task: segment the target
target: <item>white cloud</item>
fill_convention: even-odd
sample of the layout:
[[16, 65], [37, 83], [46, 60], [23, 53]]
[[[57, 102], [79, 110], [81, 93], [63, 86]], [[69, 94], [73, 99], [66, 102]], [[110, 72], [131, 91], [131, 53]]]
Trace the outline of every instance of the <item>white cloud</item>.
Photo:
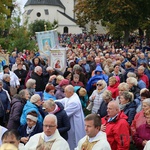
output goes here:
[[23, 8], [25, 4], [27, 1], [28, 0], [16, 0], [16, 4], [18, 4], [18, 5], [21, 9], [22, 14], [24, 12], [24, 8]]

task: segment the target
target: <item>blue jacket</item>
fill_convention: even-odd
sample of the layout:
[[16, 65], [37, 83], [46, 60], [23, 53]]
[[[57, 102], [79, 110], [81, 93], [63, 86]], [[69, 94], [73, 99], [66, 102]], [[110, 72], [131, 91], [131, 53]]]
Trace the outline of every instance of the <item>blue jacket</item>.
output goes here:
[[128, 117], [127, 122], [131, 125], [132, 124], [132, 120], [133, 120], [136, 113], [136, 102], [134, 101], [132, 102], [127, 105], [126, 106], [123, 111], [124, 111], [124, 112]]
[[127, 78], [127, 74], [130, 72], [134, 72], [135, 70], [135, 69], [131, 67], [126, 69], [125, 68], [124, 78], [125, 82]]
[[[103, 69], [102, 71], [102, 68], [98, 65], [95, 70], [95, 74], [94, 76], [89, 79], [86, 87], [87, 92], [88, 92], [92, 89], [92, 85], [96, 84], [98, 80], [105, 80], [106, 83], [108, 83], [108, 76], [107, 75], [102, 73]], [[99, 72], [101, 73], [98, 75], [96, 73]]]
[[6, 90], [2, 89], [0, 91], [0, 102], [1, 100], [0, 107], [0, 117], [3, 117], [5, 115], [6, 111], [6, 110], [10, 110], [10, 102], [8, 96], [8, 92]]
[[107, 107], [108, 103], [107, 103], [103, 100], [98, 110], [97, 114], [99, 114], [101, 118], [105, 117], [107, 114]]
[[29, 112], [34, 111], [38, 114], [38, 123], [39, 121], [42, 125], [43, 121], [43, 118], [39, 111], [37, 106], [29, 101], [28, 100], [24, 107], [22, 113], [20, 120], [20, 124], [23, 125], [27, 124], [26, 123], [26, 117]]
[[144, 81], [143, 80], [139, 80], [138, 83], [138, 87], [141, 89], [146, 88], [146, 85]]
[[145, 58], [143, 59], [139, 58], [137, 62], [138, 63], [138, 67], [139, 66], [143, 63], [147, 64], [147, 59]]
[[125, 64], [128, 60], [125, 58], [123, 62], [121, 63], [121, 67], [125, 69]]
[[74, 90], [78, 95], [80, 99], [82, 106], [82, 108], [86, 108], [88, 100], [88, 96], [87, 93], [84, 97], [82, 96], [83, 97], [79, 96], [79, 93], [78, 92], [81, 87], [82, 86], [74, 86]]
[[89, 64], [84, 64], [82, 65], [85, 69], [87, 74], [88, 73], [91, 71], [90, 68]]
[[14, 63], [15, 65], [16, 57], [10, 56], [9, 59], [10, 66], [11, 68]]
[[51, 99], [56, 100], [56, 97], [50, 94], [45, 91], [44, 90], [43, 99], [45, 101]]

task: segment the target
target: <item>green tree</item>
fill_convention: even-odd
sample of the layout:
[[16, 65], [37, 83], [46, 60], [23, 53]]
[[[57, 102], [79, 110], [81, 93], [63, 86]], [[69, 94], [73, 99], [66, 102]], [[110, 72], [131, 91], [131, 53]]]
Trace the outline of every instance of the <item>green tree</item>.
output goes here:
[[20, 9], [19, 9], [16, 14], [9, 19], [5, 19], [4, 26], [1, 30], [3, 32], [7, 29], [10, 29], [7, 31], [9, 31], [7, 35], [5, 37], [3, 33], [1, 37], [0, 39], [0, 43], [2, 46], [2, 47], [6, 49], [10, 52], [15, 48], [13, 47], [17, 47], [21, 52], [24, 49], [30, 49], [32, 50], [36, 48], [36, 41], [32, 40], [31, 41], [30, 35], [31, 35], [30, 33], [25, 26], [21, 26], [20, 24], [21, 20], [20, 18], [21, 14]]
[[93, 1], [87, 0], [78, 0], [77, 3], [76, 7], [75, 5], [75, 10], [77, 18], [77, 22], [80, 26], [81, 23], [81, 26], [92, 21], [94, 22], [101, 20], [107, 25], [108, 24], [110, 25], [111, 23], [111, 28], [108, 29], [111, 29], [109, 30], [114, 29], [111, 31], [109, 31], [113, 33], [113, 31], [117, 30], [124, 33], [124, 42], [127, 43], [129, 35], [129, 33], [139, 28], [140, 28], [140, 23], [147, 22], [148, 17], [149, 19], [150, 11], [149, 9], [150, 3], [148, 0], [101, 0], [91, 0]]
[[35, 20], [33, 23], [29, 24], [29, 31], [30, 31], [32, 36], [35, 35], [35, 32], [39, 32], [47, 30], [52, 30], [58, 27], [58, 23], [55, 19], [53, 23], [48, 22], [50, 21], [40, 20]]
[[13, 5], [12, 0], [1, 0], [0, 3], [0, 14], [7, 15], [5, 16], [10, 16], [11, 14], [11, 9], [10, 9]]
[[12, 0], [1, 0], [0, 3], [0, 18], [1, 22], [0, 27], [0, 36], [7, 36], [7, 34], [8, 34], [11, 23], [11, 18], [10, 20], [14, 7], [14, 5]]

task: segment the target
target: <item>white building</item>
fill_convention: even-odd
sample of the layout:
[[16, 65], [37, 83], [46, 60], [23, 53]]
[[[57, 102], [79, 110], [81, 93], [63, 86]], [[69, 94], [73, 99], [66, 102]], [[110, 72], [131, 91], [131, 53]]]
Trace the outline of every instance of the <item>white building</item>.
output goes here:
[[[75, 1], [77, 0], [28, 0], [24, 7], [23, 20], [24, 23], [26, 19], [28, 19], [28, 23], [29, 25], [32, 21], [33, 22], [38, 19], [43, 19], [47, 21], [53, 22], [54, 20], [58, 21], [58, 26], [57, 31], [62, 34], [63, 33], [73, 33], [71, 34], [78, 33], [82, 33], [83, 29], [84, 28], [81, 28], [76, 24], [74, 11]], [[105, 33], [105, 31], [102, 26], [100, 29], [101, 30], [100, 33]]]

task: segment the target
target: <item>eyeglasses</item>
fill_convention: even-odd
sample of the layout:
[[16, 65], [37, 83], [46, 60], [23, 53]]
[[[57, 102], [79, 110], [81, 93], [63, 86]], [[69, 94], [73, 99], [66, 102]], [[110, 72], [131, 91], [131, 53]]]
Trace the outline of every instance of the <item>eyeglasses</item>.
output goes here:
[[56, 125], [52, 126], [53, 125], [42, 125], [46, 128], [51, 128], [56, 127]]
[[102, 84], [97, 84], [97, 86], [102, 86]]

